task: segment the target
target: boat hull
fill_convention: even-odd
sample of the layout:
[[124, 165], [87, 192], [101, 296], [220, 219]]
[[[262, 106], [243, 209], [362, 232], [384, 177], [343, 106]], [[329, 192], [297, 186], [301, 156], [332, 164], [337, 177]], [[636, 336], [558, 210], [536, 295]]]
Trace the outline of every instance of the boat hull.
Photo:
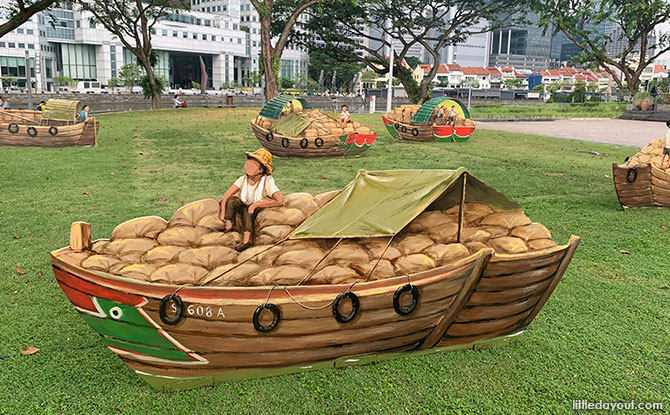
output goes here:
[[0, 112], [0, 145], [9, 146], [36, 147], [96, 146], [97, 146], [97, 134], [100, 124], [94, 119], [81, 123], [67, 125], [65, 122], [49, 121], [48, 125], [39, 125], [41, 115], [40, 111], [17, 110], [8, 110]]
[[410, 123], [405, 123], [390, 119], [382, 114], [382, 119], [385, 126], [391, 135], [399, 140], [427, 142], [435, 141], [440, 142], [463, 142], [468, 141], [469, 137], [473, 134], [476, 128], [476, 124], [469, 126], [458, 126], [454, 127], [450, 126], [434, 125]]
[[670, 207], [670, 175], [650, 163], [629, 168], [620, 166], [616, 163], [613, 163], [613, 177], [615, 188], [619, 202], [623, 208], [646, 207]]
[[[373, 358], [393, 357], [412, 350], [428, 350], [436, 346], [474, 291], [493, 251], [485, 250], [454, 264], [412, 275], [358, 284], [281, 287], [183, 287], [177, 292], [182, 300], [183, 317], [174, 325], [165, 324], [160, 315], [161, 300], [180, 287], [163, 284], [154, 284], [87, 270], [76, 265], [84, 256], [65, 247], [51, 254], [56, 280], [67, 297], [87, 322], [102, 338], [104, 343], [132, 369], [151, 384], [161, 389], [185, 389], [230, 380], [273, 375], [367, 361]], [[338, 295], [349, 291], [360, 299], [360, 311], [350, 323], [340, 323], [333, 317], [332, 302]], [[394, 293], [409, 281], [417, 288], [419, 295], [418, 307], [406, 317], [396, 313], [393, 303]], [[280, 318], [275, 330], [263, 334], [255, 329], [252, 320], [257, 307], [270, 302], [278, 307]]]
[[317, 157], [326, 157], [357, 156], [367, 151], [374, 142], [376, 138], [376, 134], [364, 134], [354, 133], [337, 136], [314, 137], [300, 138], [284, 136], [274, 133], [257, 125], [251, 121], [253, 131], [261, 145], [275, 156], [282, 157], [310, 158]]

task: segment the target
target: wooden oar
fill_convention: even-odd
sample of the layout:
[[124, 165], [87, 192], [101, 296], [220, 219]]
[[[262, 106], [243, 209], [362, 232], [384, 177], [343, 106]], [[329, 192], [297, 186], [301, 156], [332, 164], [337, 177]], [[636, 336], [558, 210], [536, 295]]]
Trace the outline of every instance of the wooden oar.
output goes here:
[[9, 116], [21, 119], [27, 121], [37, 124], [39, 124], [39, 122], [31, 119], [14, 114], [5, 110], [0, 110], [1, 113], [9, 115]]

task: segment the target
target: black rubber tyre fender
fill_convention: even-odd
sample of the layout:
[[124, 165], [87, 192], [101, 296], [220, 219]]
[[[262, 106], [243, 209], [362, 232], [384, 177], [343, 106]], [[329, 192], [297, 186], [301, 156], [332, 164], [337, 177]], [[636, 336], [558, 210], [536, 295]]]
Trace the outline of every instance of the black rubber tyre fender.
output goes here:
[[[338, 295], [333, 303], [332, 307], [332, 311], [335, 318], [339, 323], [347, 323], [352, 321], [357, 315], [360, 309], [360, 302], [358, 297], [353, 293], [349, 291], [348, 292], [342, 293]], [[343, 299], [347, 298], [351, 301], [352, 305], [352, 310], [347, 316], [343, 316], [339, 311], [339, 304]]]
[[36, 128], [32, 126], [31, 126], [27, 128], [27, 132], [30, 137], [36, 137], [38, 132]]
[[283, 148], [289, 148], [289, 143], [290, 143], [288, 138], [283, 136], [281, 144]]
[[13, 134], [15, 134], [19, 132], [19, 125], [16, 123], [10, 123], [8, 126], [8, 131]]
[[55, 126], [51, 126], [48, 131], [50, 135], [54, 136], [58, 134], [58, 128]]
[[396, 122], [394, 125], [394, 127], [396, 130], [400, 128], [400, 124]]
[[633, 183], [637, 180], [638, 174], [637, 168], [635, 167], [628, 169], [626, 177], [627, 182], [632, 184]]
[[300, 142], [300, 146], [303, 150], [304, 149], [308, 147], [308, 140], [307, 138], [303, 138]]
[[411, 130], [412, 135], [416, 137], [417, 135], [418, 137], [419, 132], [418, 128], [414, 127]]
[[[266, 333], [274, 330], [277, 326], [280, 320], [280, 312], [279, 308], [275, 304], [268, 303], [257, 307], [254, 313], [252, 321], [255, 329], [262, 333]], [[261, 313], [266, 310], [270, 311], [273, 315], [273, 319], [271, 323], [267, 326], [263, 326], [260, 321], [260, 317]]]
[[405, 133], [407, 132], [407, 128], [404, 124], [402, 127], [401, 125], [401, 132]]
[[324, 140], [320, 137], [316, 137], [314, 141], [314, 145], [318, 148], [322, 147], [324, 143]]
[[[175, 294], [171, 294], [164, 296], [160, 303], [159, 315], [162, 322], [168, 325], [176, 325], [181, 319], [183, 315], [183, 303], [179, 295]], [[168, 304], [173, 300], [176, 305], [176, 312], [174, 317], [168, 317], [166, 311]]]
[[[406, 316], [412, 313], [416, 308], [419, 302], [419, 294], [418, 289], [414, 286], [409, 283], [405, 285], [398, 288], [394, 294], [393, 299], [393, 303], [394, 309], [398, 315]], [[405, 308], [400, 305], [400, 298], [406, 291], [410, 293], [412, 297], [412, 301], [410, 305]]]
[[273, 141], [274, 137], [273, 133], [271, 132], [273, 131], [268, 131], [268, 132], [265, 137], [268, 142], [269, 142]]

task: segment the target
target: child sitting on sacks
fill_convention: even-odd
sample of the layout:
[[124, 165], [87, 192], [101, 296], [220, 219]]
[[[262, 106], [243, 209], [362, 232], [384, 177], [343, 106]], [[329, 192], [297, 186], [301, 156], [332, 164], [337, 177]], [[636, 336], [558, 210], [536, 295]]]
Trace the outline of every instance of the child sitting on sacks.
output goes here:
[[244, 165], [246, 175], [238, 178], [235, 182], [226, 192], [221, 200], [219, 218], [224, 221], [225, 231], [232, 230], [237, 213], [241, 214], [242, 219], [243, 237], [242, 243], [235, 247], [239, 253], [252, 245], [252, 237], [254, 233], [254, 225], [256, 216], [261, 208], [283, 206], [283, 197], [272, 176], [273, 170], [272, 165], [273, 155], [265, 149], [259, 149], [252, 153], [246, 152], [247, 160]]

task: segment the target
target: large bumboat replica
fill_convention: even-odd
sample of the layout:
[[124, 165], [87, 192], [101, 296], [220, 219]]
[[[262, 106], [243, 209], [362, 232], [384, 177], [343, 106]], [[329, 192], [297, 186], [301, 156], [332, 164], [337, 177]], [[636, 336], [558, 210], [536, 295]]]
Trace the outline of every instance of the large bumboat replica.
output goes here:
[[[469, 110], [456, 98], [440, 97], [430, 99], [422, 105], [405, 105], [397, 108], [382, 116], [383, 123], [391, 135], [400, 140], [415, 141], [466, 142], [476, 129], [476, 122], [470, 119]], [[452, 122], [448, 119], [452, 109], [456, 115]]]
[[345, 128], [340, 128], [337, 124], [337, 120], [326, 114], [316, 109], [312, 109], [307, 100], [293, 98], [289, 96], [278, 96], [267, 103], [261, 110], [257, 118], [251, 121], [252, 128], [261, 145], [275, 156], [304, 158], [313, 157], [355, 156], [363, 153], [373, 144], [377, 134], [356, 122], [348, 122]]
[[0, 110], [0, 145], [13, 146], [59, 147], [74, 146], [97, 146], [97, 132], [99, 128], [99, 122], [92, 118], [82, 123], [77, 123], [82, 107], [81, 101], [49, 99], [46, 104], [44, 111], [17, 110]]
[[642, 150], [626, 161], [624, 165], [620, 166], [613, 162], [613, 178], [619, 202], [623, 208], [650, 207], [670, 207], [670, 172], [668, 155], [664, 161], [665, 168], [661, 168], [662, 155], [664, 144], [664, 139], [656, 139], [646, 146]]
[[70, 246], [50, 253], [55, 276], [64, 293], [109, 349], [150, 384], [161, 390], [187, 389], [221, 382], [372, 362], [417, 353], [484, 347], [511, 341], [526, 329], [555, 289], [572, 258], [580, 239], [574, 235], [565, 246], [556, 246], [548, 229], [525, 216], [522, 207], [461, 169], [360, 172], [344, 190], [316, 195], [300, 193], [286, 195], [284, 207], [263, 209], [256, 218], [255, 245], [238, 254], [233, 248], [240, 240], [239, 232], [220, 232], [219, 204], [212, 198], [182, 206], [168, 222], [159, 217], [136, 218], [116, 227], [110, 238], [91, 242], [90, 225], [83, 222], [72, 223]]

